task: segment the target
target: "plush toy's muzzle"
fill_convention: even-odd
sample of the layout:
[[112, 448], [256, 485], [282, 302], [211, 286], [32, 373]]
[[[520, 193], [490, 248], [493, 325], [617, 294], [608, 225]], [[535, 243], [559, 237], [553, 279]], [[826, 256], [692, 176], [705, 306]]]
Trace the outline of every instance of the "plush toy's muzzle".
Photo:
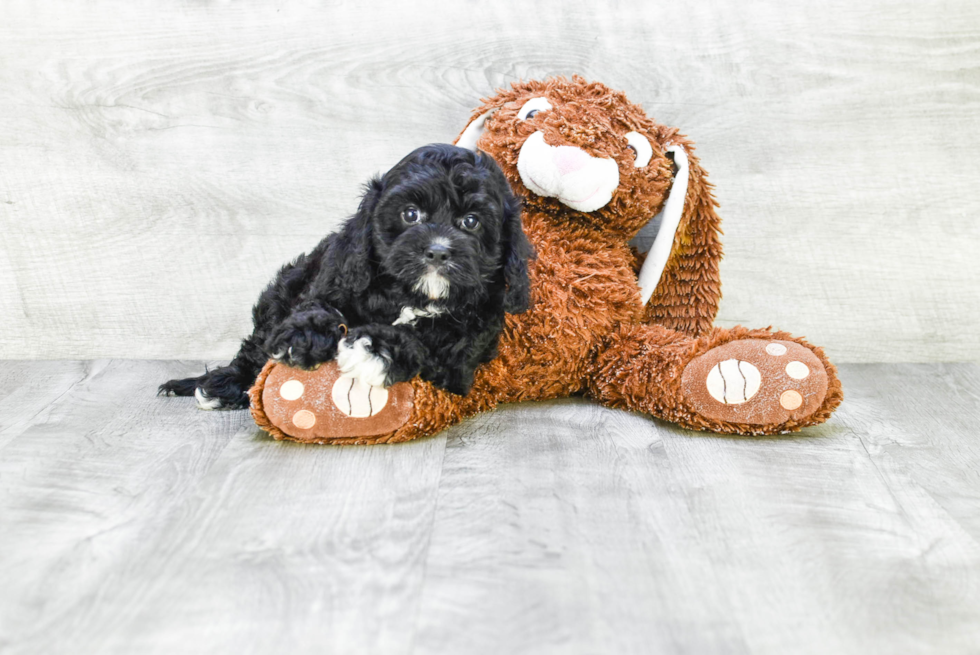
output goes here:
[[566, 145], [554, 146], [546, 144], [544, 132], [537, 131], [525, 141], [521, 148], [517, 166], [521, 179], [528, 190], [540, 196], [557, 198], [562, 204], [579, 211], [590, 213], [608, 204], [619, 185], [619, 167], [612, 158], [593, 157], [580, 148]]

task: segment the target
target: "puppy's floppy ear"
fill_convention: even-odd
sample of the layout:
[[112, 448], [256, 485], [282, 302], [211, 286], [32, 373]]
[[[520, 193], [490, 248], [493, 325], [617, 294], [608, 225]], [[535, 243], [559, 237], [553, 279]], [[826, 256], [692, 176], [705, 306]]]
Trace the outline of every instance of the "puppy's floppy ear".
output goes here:
[[521, 219], [521, 201], [514, 195], [506, 178], [495, 160], [489, 155], [477, 149], [474, 157], [476, 165], [488, 172], [495, 188], [495, 194], [502, 200], [503, 218], [501, 229], [503, 275], [506, 288], [504, 298], [504, 310], [513, 314], [525, 312], [530, 306], [530, 283], [528, 273], [528, 260], [535, 258], [534, 250], [523, 231]]
[[333, 249], [334, 254], [333, 261], [337, 263], [333, 278], [333, 283], [356, 292], [362, 292], [367, 289], [372, 277], [372, 269], [370, 263], [372, 244], [372, 217], [375, 207], [384, 187], [381, 178], [375, 176], [367, 185], [357, 211], [347, 222], [339, 234]]
[[514, 314], [521, 313], [527, 310], [530, 304], [530, 282], [528, 272], [528, 260], [535, 257], [534, 251], [522, 229], [520, 201], [508, 191], [505, 195], [503, 232], [504, 242], [504, 278], [507, 286], [504, 298], [504, 308], [506, 312]]

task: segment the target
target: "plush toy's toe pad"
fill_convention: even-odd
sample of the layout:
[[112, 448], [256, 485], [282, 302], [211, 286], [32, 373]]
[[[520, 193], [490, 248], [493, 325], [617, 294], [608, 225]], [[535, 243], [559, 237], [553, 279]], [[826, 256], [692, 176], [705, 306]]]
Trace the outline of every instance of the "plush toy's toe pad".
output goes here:
[[682, 378], [683, 396], [697, 413], [712, 420], [755, 425], [775, 425], [791, 421], [800, 421], [817, 411], [826, 396], [828, 385], [828, 376], [822, 363], [810, 349], [791, 341], [752, 339], [745, 339], [730, 342], [712, 349], [696, 358], [685, 367]]
[[310, 372], [280, 364], [273, 367], [266, 378], [261, 396], [263, 410], [270, 423], [288, 436], [301, 441], [315, 441], [340, 438], [376, 436], [392, 432], [406, 423], [412, 413], [414, 392], [411, 383], [399, 383], [387, 388], [369, 386], [352, 378], [343, 377], [335, 362], [329, 362]]

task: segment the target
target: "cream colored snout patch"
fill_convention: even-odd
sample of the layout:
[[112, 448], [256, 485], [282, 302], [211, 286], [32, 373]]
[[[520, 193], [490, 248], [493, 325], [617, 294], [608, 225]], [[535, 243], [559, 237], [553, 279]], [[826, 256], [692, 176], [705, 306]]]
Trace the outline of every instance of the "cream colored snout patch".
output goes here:
[[597, 158], [574, 146], [552, 146], [545, 143], [543, 132], [537, 131], [526, 140], [520, 150], [517, 167], [524, 185], [535, 194], [546, 197], [554, 197], [564, 204], [578, 211], [589, 212], [597, 210], [609, 203], [619, 184], [619, 167], [612, 158]]

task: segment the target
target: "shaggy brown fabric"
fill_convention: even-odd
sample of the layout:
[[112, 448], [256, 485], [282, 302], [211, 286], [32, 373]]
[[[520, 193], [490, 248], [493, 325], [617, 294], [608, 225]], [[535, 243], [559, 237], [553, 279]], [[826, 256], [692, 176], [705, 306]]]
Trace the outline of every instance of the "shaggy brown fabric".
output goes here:
[[[498, 358], [479, 369], [472, 392], [463, 399], [415, 379], [413, 412], [404, 426], [386, 435], [317, 439], [334, 443], [372, 443], [404, 441], [437, 432], [477, 412], [491, 409], [499, 403], [585, 394], [609, 406], [641, 411], [691, 429], [740, 434], [774, 434], [824, 422], [843, 398], [836, 370], [820, 349], [786, 333], [761, 330], [711, 328], [720, 297], [718, 266], [721, 255], [718, 218], [711, 188], [689, 141], [674, 129], [656, 124], [621, 93], [579, 77], [517, 83], [487, 100], [473, 114], [473, 119], [494, 108], [477, 146], [495, 158], [524, 203], [524, 228], [538, 255], [531, 265], [532, 307], [527, 313], [507, 316]], [[814, 372], [800, 411], [783, 411], [768, 392], [786, 380], [767, 382], [767, 392], [738, 412], [705, 410], [711, 399], [691, 380], [727, 357], [726, 350], [711, 354], [712, 349], [744, 339], [764, 341], [737, 347], [741, 356], [751, 362], [770, 341], [793, 342], [813, 353], [804, 357]], [[575, 145], [593, 156], [613, 158], [619, 166], [620, 184], [610, 203], [594, 212], [576, 212], [555, 199], [535, 195], [522, 184], [516, 163], [524, 140], [540, 129], [549, 145]], [[673, 164], [664, 151], [669, 144], [683, 145], [689, 157], [690, 179], [683, 215], [663, 277], [646, 308], [641, 303], [636, 273], [641, 257], [629, 249], [627, 243], [662, 207], [673, 182]], [[654, 150], [648, 166], [636, 168], [624, 135], [632, 130], [648, 136]], [[277, 438], [304, 439], [270, 423], [259, 401], [268, 366], [251, 393], [256, 421]], [[554, 108], [528, 121], [518, 121], [517, 112], [529, 98], [545, 96]], [[702, 372], [689, 374], [687, 397], [682, 386], [686, 366], [701, 356]]]

